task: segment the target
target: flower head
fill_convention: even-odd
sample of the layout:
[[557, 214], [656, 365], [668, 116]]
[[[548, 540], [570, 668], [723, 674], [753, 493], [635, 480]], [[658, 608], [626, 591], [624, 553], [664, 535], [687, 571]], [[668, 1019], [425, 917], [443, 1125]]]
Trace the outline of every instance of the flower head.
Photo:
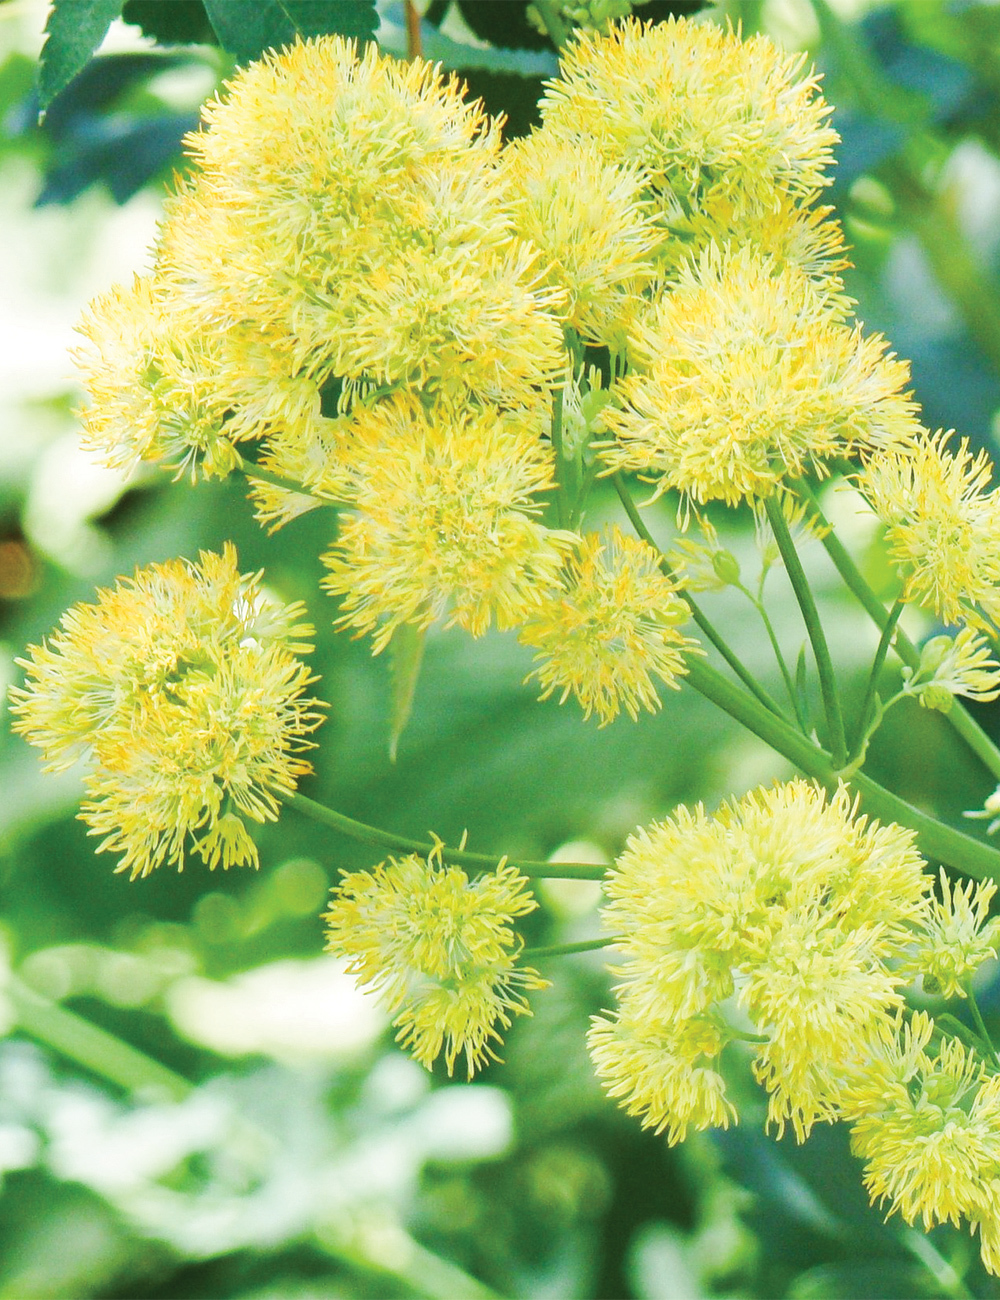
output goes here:
[[804, 272], [791, 264], [781, 267], [754, 250], [712, 247], [681, 269], [672, 290], [663, 296], [651, 323], [637, 326], [634, 342], [641, 369], [623, 382], [623, 408], [605, 410], [605, 423], [618, 440], [601, 453], [609, 468], [635, 471], [657, 483], [657, 494], [673, 487], [697, 503], [720, 499], [730, 504], [772, 494], [785, 478], [798, 476], [827, 457], [906, 436], [917, 430], [913, 404], [899, 392], [909, 375], [906, 366], [885, 352], [885, 342], [848, 325], [841, 304], [820, 292]]
[[964, 885], [950, 882], [942, 868], [940, 874], [940, 898], [931, 899], [928, 913], [917, 933], [915, 946], [907, 961], [907, 969], [915, 974], [922, 974], [925, 990], [945, 998], [965, 997], [967, 984], [980, 966], [1000, 951], [1000, 918], [989, 919], [989, 906], [997, 888], [993, 881], [969, 881]]
[[964, 628], [954, 637], [942, 635], [929, 639], [922, 648], [919, 664], [915, 670], [907, 666], [903, 668], [903, 692], [917, 697], [921, 705], [947, 712], [954, 697], [961, 696], [983, 702], [991, 701], [1000, 695], [1000, 664], [991, 658], [991, 647], [984, 637], [970, 628]]
[[652, 253], [661, 236], [643, 199], [643, 176], [637, 169], [604, 161], [594, 150], [555, 139], [542, 130], [508, 145], [503, 156], [510, 185], [510, 203], [517, 232], [540, 250], [547, 267], [545, 281], [565, 291], [568, 304], [559, 312], [582, 337], [594, 343], [621, 347], [639, 304], [639, 295], [657, 276]]
[[716, 1066], [727, 1036], [710, 1016], [696, 1016], [684, 1021], [654, 1021], [644, 1014], [632, 1015], [626, 1001], [614, 1017], [594, 1016], [588, 1036], [588, 1045], [596, 1072], [611, 1097], [619, 1098], [627, 1113], [641, 1117], [643, 1127], [652, 1127], [657, 1134], [666, 1130], [670, 1145], [683, 1141], [690, 1128], [727, 1127], [736, 1117], [736, 1109], [726, 1097], [725, 1083]]
[[505, 413], [492, 408], [454, 408], [443, 403], [428, 411], [415, 396], [399, 395], [355, 416], [352, 452], [352, 517], [345, 519], [337, 543], [323, 559], [331, 573], [323, 582], [327, 590], [342, 597], [340, 624], [366, 631], [376, 628], [375, 649], [383, 649], [397, 626], [409, 622], [425, 627], [441, 616], [480, 636], [494, 619], [501, 629], [517, 625], [541, 604], [543, 590], [557, 583], [562, 559], [574, 536], [546, 529], [535, 517], [539, 507], [535, 494], [552, 483], [552, 464], [527, 413]]
[[804, 58], [785, 54], [763, 35], [745, 40], [712, 24], [673, 18], [655, 26], [628, 19], [604, 35], [580, 33], [562, 54], [559, 79], [549, 83], [542, 104], [543, 128], [569, 143], [594, 144], [608, 161], [640, 164], [657, 192], [683, 209], [727, 198], [741, 207], [768, 208], [777, 191], [805, 197], [827, 182], [824, 171], [838, 136], [824, 123], [831, 110], [816, 93], [816, 77], [802, 75]]
[[927, 1050], [934, 1024], [922, 1013], [916, 1013], [908, 1026], [897, 1020], [885, 1027], [873, 1046], [869, 1059], [859, 1068], [847, 1094], [846, 1113], [853, 1120], [851, 1144], [853, 1152], [865, 1161], [865, 1184], [871, 1196], [912, 1224], [919, 1216], [926, 1231], [943, 1221], [959, 1222], [962, 1217], [976, 1221], [996, 1218], [995, 1182], [1000, 1164], [1000, 1077], [988, 1075], [980, 1059], [956, 1040], [943, 1039], [933, 1056]]
[[[666, 1026], [683, 1025], [695, 1018], [712, 1018], [726, 1040], [731, 999], [761, 1039], [755, 1072], [771, 1094], [769, 1117], [780, 1128], [790, 1120], [801, 1140], [815, 1121], [837, 1114], [845, 1066], [863, 1051], [874, 1030], [899, 1006], [902, 977], [891, 969], [925, 911], [928, 883], [910, 831], [858, 818], [843, 787], [831, 800], [805, 781], [793, 781], [770, 790], [758, 790], [708, 816], [702, 808], [679, 808], [671, 818], [633, 835], [607, 880], [604, 920], [624, 960], [615, 969], [620, 1016], [645, 1043], [643, 1071], [653, 1073], [651, 1046]], [[645, 1085], [641, 1092], [629, 1093], [636, 1108], [668, 1105]], [[672, 1048], [664, 1046], [663, 1072], [671, 1080], [679, 1066]]]
[[[548, 312], [560, 296], [538, 288], [537, 254], [514, 238], [498, 169], [499, 131], [477, 104], [464, 100], [461, 85], [419, 59], [406, 63], [382, 56], [372, 44], [359, 56], [354, 45], [337, 36], [299, 42], [242, 70], [205, 112], [204, 127], [187, 142], [200, 170], [190, 196], [169, 210], [158, 259], [162, 271], [183, 293], [205, 303], [215, 320], [251, 322], [288, 340], [295, 373], [391, 386], [404, 383], [475, 393], [495, 401], [520, 401], [551, 382], [560, 362], [560, 322]], [[188, 220], [186, 206], [207, 219]]]
[[1000, 495], [990, 487], [994, 467], [984, 451], [972, 455], [964, 438], [955, 452], [948, 448], [949, 434], [940, 431], [897, 446], [889, 446], [869, 458], [857, 484], [878, 517], [885, 525], [891, 559], [902, 574], [904, 599], [928, 604], [945, 624], [966, 621], [982, 626], [983, 616], [995, 623], [1000, 619]]
[[501, 1042], [498, 1027], [509, 1028], [512, 1015], [531, 1014], [523, 992], [547, 985], [532, 968], [516, 966], [521, 944], [512, 927], [513, 921], [536, 908], [525, 878], [506, 864], [471, 881], [462, 869], [441, 864], [440, 848], [426, 859], [413, 855], [388, 860], [370, 871], [345, 874], [326, 913], [328, 949], [350, 959], [349, 971], [380, 995], [399, 1029], [398, 1038], [427, 1069], [443, 1050], [449, 1076], [459, 1055], [464, 1055], [469, 1078], [495, 1056], [492, 1044]]
[[202, 552], [198, 566], [177, 560], [150, 567], [100, 593], [96, 605], [76, 605], [63, 616], [62, 629], [21, 662], [29, 674], [25, 687], [11, 690], [16, 730], [44, 751], [50, 768], [63, 768], [82, 755], [90, 759], [82, 817], [103, 840], [98, 849], [122, 854], [117, 870], [143, 876], [165, 862], [182, 867], [189, 844], [211, 866], [257, 862], [256, 850], [243, 822], [275, 819], [279, 801], [311, 767], [301, 756], [320, 718], [304, 691], [314, 679], [295, 654], [312, 648], [300, 639], [312, 633], [300, 604], [274, 608], [260, 591], [260, 575], [239, 576], [234, 549], [228, 544], [221, 556]]
[[660, 706], [653, 678], [675, 689], [686, 670], [683, 656], [697, 645], [677, 630], [689, 617], [688, 609], [676, 594], [675, 585], [660, 572], [658, 557], [650, 547], [612, 528], [603, 539], [597, 534], [587, 534], [567, 560], [560, 587], [547, 592], [518, 635], [522, 642], [539, 650], [532, 675], [540, 680], [544, 699], [560, 688], [563, 702], [572, 691], [588, 716], [596, 710], [603, 726], [615, 718], [623, 706], [634, 720], [641, 706], [652, 712]]

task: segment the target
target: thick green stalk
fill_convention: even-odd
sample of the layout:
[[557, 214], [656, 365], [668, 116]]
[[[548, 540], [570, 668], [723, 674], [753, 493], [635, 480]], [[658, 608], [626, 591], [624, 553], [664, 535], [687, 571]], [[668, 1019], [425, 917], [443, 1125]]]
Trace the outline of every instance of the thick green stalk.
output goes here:
[[4, 992], [12, 1003], [19, 1025], [27, 1034], [85, 1068], [130, 1092], [163, 1092], [173, 1100], [181, 1100], [191, 1092], [193, 1084], [116, 1036], [92, 1024], [84, 1018], [38, 994], [13, 975], [4, 986]]
[[834, 762], [837, 767], [846, 765], [847, 753], [842, 712], [833, 664], [815, 602], [792, 539], [780, 503], [775, 496], [764, 497], [764, 506], [790, 581], [794, 591], [813, 651], [817, 667]]
[[[809, 504], [815, 518], [823, 528], [822, 542], [843, 581], [881, 631], [890, 616], [863, 576], [849, 553], [833, 532], [810, 488], [801, 481], [796, 487], [795, 492]], [[957, 699], [950, 710], [943, 716], [996, 779], [1000, 781], [1000, 750]], [[895, 637], [895, 650], [903, 664], [915, 669], [920, 665], [920, 651], [899, 628]]]
[[[700, 693], [785, 757], [802, 771], [833, 792], [844, 779], [842, 770], [833, 763], [831, 756], [705, 663], [691, 660], [686, 680]], [[975, 879], [990, 877], [1000, 880], [1000, 852], [922, 812], [860, 772], [854, 772], [846, 782], [860, 797], [865, 811], [885, 822], [895, 822], [916, 831], [918, 847], [926, 857], [942, 862]]]
[[[680, 589], [678, 593], [689, 607], [694, 622], [725, 661], [761, 704], [779, 717], [787, 717], [785, 713], [731, 649], [721, 635], [703, 612], [690, 593]], [[612, 475], [612, 481], [625, 511], [637, 535], [660, 556], [659, 566], [665, 577], [675, 581], [675, 576], [668, 560], [650, 533], [635, 504], [620, 472]]]
[[[418, 854], [424, 858], [439, 850], [435, 844], [404, 837], [358, 821], [298, 793], [285, 796], [283, 802], [304, 815], [354, 840], [392, 851]], [[603, 880], [605, 867], [591, 864], [515, 860], [441, 846], [440, 855], [444, 862], [471, 867], [481, 871], [495, 869], [502, 860], [525, 876], [534, 879], [556, 879]]]

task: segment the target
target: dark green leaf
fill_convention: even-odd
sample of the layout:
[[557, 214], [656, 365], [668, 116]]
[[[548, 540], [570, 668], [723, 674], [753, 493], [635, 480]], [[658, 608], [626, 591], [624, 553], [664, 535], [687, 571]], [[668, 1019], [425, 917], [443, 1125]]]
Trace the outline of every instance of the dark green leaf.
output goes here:
[[55, 0], [46, 24], [46, 40], [41, 52], [39, 72], [40, 104], [43, 112], [55, 97], [85, 66], [104, 38], [112, 21], [120, 14], [123, 0]]
[[422, 663], [426, 634], [425, 629], [404, 623], [394, 634], [389, 646], [391, 689], [389, 757], [392, 762], [396, 761], [398, 741], [411, 715], [415, 690]]
[[202, 0], [170, 0], [169, 4], [160, 0], [125, 0], [121, 15], [125, 22], [137, 25], [145, 35], [163, 45], [180, 44], [216, 43], [216, 35], [206, 13]]
[[291, 44], [297, 36], [308, 37], [337, 33], [363, 42], [373, 37], [379, 22], [374, 0], [204, 0], [206, 11], [220, 43], [242, 63], [258, 59], [265, 50]]

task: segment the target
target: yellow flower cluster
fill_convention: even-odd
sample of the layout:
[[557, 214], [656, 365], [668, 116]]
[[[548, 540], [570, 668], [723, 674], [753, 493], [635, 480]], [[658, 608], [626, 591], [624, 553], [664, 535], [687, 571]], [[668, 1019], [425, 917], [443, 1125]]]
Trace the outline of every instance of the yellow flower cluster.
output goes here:
[[[376, 652], [402, 623], [424, 627], [440, 617], [479, 636], [488, 626], [516, 627], [546, 656], [537, 672], [544, 692], [572, 693], [602, 720], [658, 704], [652, 679], [674, 685], [683, 668], [676, 598], [649, 622], [654, 589], [670, 594], [640, 552], [549, 524], [546, 497], [564, 490], [549, 422], [560, 386], [591, 399], [580, 343], [611, 349], [614, 381], [572, 455], [594, 457], [586, 444], [603, 435], [602, 469], [635, 471], [698, 502], [757, 498], [830, 455], [897, 442], [913, 431], [913, 407], [901, 393], [907, 369], [852, 323], [838, 274], [844, 265], [841, 231], [818, 200], [835, 138], [814, 78], [770, 43], [698, 22], [614, 23], [615, 6], [566, 10], [578, 27], [543, 101], [541, 126], [504, 149], [498, 126], [450, 80], [417, 58], [405, 65], [336, 37], [299, 42], [238, 72], [188, 141], [193, 167], [168, 204], [151, 274], [96, 300], [83, 323], [80, 362], [92, 400], [84, 419], [89, 443], [122, 468], [152, 459], [197, 477], [246, 468], [262, 520], [277, 527], [327, 498], [343, 503], [341, 532], [326, 557], [329, 592], [341, 600], [340, 624], [373, 634]], [[617, 623], [582, 597], [600, 650], [550, 656], [544, 647], [581, 616], [569, 608], [586, 585], [610, 591], [637, 602]]]
[[537, 607], [545, 590], [558, 580], [562, 560], [573, 535], [548, 529], [539, 520], [535, 493], [552, 486], [552, 466], [536, 433], [522, 418], [492, 406], [454, 407], [441, 402], [428, 411], [415, 395], [398, 394], [355, 416], [351, 439], [350, 496], [356, 509], [344, 522], [335, 546], [324, 558], [330, 572], [323, 585], [342, 598], [340, 623], [366, 631], [376, 629], [375, 650], [382, 649], [401, 622], [425, 627], [441, 615], [480, 636], [494, 619], [502, 629], [518, 625]]
[[523, 992], [547, 986], [534, 969], [516, 965], [521, 946], [511, 922], [536, 908], [525, 878], [506, 864], [471, 881], [462, 869], [441, 863], [441, 846], [426, 859], [413, 855], [389, 859], [370, 871], [344, 874], [325, 918], [329, 951], [349, 959], [348, 970], [360, 977], [361, 983], [379, 992], [399, 1031], [397, 1038], [428, 1070], [443, 1050], [449, 1076], [458, 1057], [464, 1056], [468, 1079], [497, 1055], [494, 1050], [513, 1015], [531, 1014]]
[[[901, 987], [913, 974], [922, 974], [927, 992], [963, 997], [972, 973], [1000, 947], [1000, 922], [987, 920], [994, 883], [951, 888], [944, 876], [938, 899], [910, 831], [860, 818], [843, 786], [831, 799], [805, 781], [758, 790], [708, 816], [701, 805], [633, 834], [607, 880], [604, 920], [620, 953], [615, 1011], [595, 1017], [588, 1039], [596, 1070], [609, 1092], [644, 1123], [677, 1143], [690, 1128], [726, 1127], [738, 1117], [734, 1100], [727, 1096], [722, 1054], [740, 1044], [753, 1053], [753, 1073], [769, 1094], [768, 1119], [781, 1133], [789, 1123], [801, 1142], [817, 1121], [842, 1119], [852, 1123], [855, 1148], [865, 1159], [868, 1190], [911, 1222], [919, 1212], [926, 1226], [961, 1215], [983, 1230], [984, 1257], [992, 1268], [987, 1205], [994, 1204], [1000, 1141], [999, 1081], [973, 1053], [947, 1040], [927, 1055], [933, 1022], [903, 1017]], [[949, 1161], [954, 1162], [959, 1178], [948, 1182]]]
[[82, 818], [102, 840], [97, 850], [121, 854], [117, 870], [143, 877], [165, 862], [181, 869], [190, 848], [211, 867], [258, 863], [246, 823], [275, 819], [279, 801], [312, 766], [300, 756], [321, 719], [305, 690], [314, 679], [295, 655], [312, 648], [301, 639], [313, 634], [300, 603], [281, 607], [265, 597], [258, 575], [240, 576], [233, 547], [227, 545], [222, 555], [203, 552], [197, 565], [175, 560], [139, 571], [112, 590], [99, 591], [97, 604], [74, 606], [63, 616], [61, 630], [19, 662], [28, 670], [26, 686], [11, 689], [16, 730], [44, 751], [50, 769], [66, 768], [82, 755], [90, 759]]
[[537, 649], [538, 666], [532, 674], [543, 686], [542, 699], [561, 688], [563, 702], [572, 691], [589, 717], [595, 711], [603, 726], [614, 719], [623, 706], [634, 720], [641, 706], [652, 712], [660, 706], [653, 682], [654, 676], [675, 689], [686, 670], [683, 654], [698, 647], [677, 630], [688, 618], [688, 610], [660, 569], [658, 556], [645, 542], [634, 541], [613, 527], [604, 541], [596, 534], [588, 534], [566, 563], [561, 589], [548, 595], [539, 609], [529, 617], [519, 635], [522, 642]]
[[945, 623], [963, 623], [986, 628], [1000, 624], [1000, 491], [992, 487], [993, 466], [985, 451], [973, 455], [963, 438], [956, 451], [949, 448], [949, 434], [922, 435], [913, 445], [891, 446], [869, 458], [857, 482], [878, 518], [885, 524], [890, 554], [903, 578], [903, 599], [928, 604]]

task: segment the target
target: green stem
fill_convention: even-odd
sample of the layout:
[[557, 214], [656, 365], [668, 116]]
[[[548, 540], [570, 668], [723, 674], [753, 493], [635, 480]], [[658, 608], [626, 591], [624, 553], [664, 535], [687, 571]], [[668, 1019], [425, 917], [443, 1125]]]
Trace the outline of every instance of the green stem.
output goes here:
[[767, 634], [795, 714], [801, 729], [805, 732], [809, 731], [805, 719], [802, 715], [799, 698], [782, 652], [773, 626], [762, 600], [755, 598], [748, 590], [740, 588], [753, 604], [763, 623]]
[[997, 1052], [983, 1018], [972, 985], [971, 980], [967, 980], [964, 985], [971, 1015], [981, 1039], [983, 1045], [995, 1066], [1000, 1067], [1000, 1059]]
[[[354, 840], [393, 851], [418, 854], [424, 857], [437, 852], [436, 844], [408, 838], [362, 823], [298, 793], [293, 793], [284, 797], [283, 802], [300, 813]], [[542, 862], [506, 859], [496, 856], [443, 847], [439, 852], [444, 862], [471, 867], [481, 871], [496, 869], [502, 861], [517, 869], [522, 875], [534, 879], [552, 879], [603, 880], [606, 868], [595, 864]]]
[[[752, 732], [805, 773], [833, 792], [843, 779], [843, 770], [833, 763], [830, 755], [704, 662], [692, 658], [688, 663], [687, 680], [693, 688]], [[860, 772], [850, 774], [849, 784], [859, 795], [866, 811], [883, 822], [894, 822], [914, 830], [920, 850], [928, 858], [942, 862], [975, 879], [1000, 878], [1000, 851], [922, 812]]]
[[336, 504], [328, 498], [320, 496], [298, 481], [279, 474], [255, 463], [242, 459], [239, 468], [249, 480], [257, 480], [301, 496], [312, 497], [326, 505]]
[[534, 0], [534, 6], [545, 27], [546, 31], [558, 51], [566, 44], [569, 37], [569, 31], [559, 14], [554, 0]]
[[862, 706], [856, 739], [849, 759], [855, 759], [863, 754], [868, 740], [871, 715], [874, 709], [877, 692], [878, 681], [904, 605], [902, 601], [897, 601], [890, 612], [883, 627], [869, 677], [865, 696]]
[[40, 995], [13, 975], [3, 988], [12, 1003], [19, 1025], [27, 1034], [85, 1068], [130, 1092], [150, 1091], [165, 1092], [174, 1100], [181, 1100], [191, 1092], [193, 1084], [116, 1036], [92, 1024], [84, 1018]]
[[601, 463], [596, 459], [588, 466], [582, 478], [575, 503], [570, 513], [569, 525], [570, 529], [576, 529], [581, 521], [589, 494], [601, 468]]
[[551, 427], [551, 439], [556, 467], [557, 483], [557, 509], [559, 528], [566, 529], [569, 525], [569, 509], [565, 479], [566, 462], [562, 435], [563, 421], [564, 392], [562, 386], [556, 390], [553, 401], [553, 409]]
[[[801, 481], [795, 488], [796, 493], [808, 503], [816, 521], [822, 526], [824, 547], [845, 584], [880, 629], [885, 625], [888, 615], [883, 605], [864, 578], [853, 559], [833, 532], [809, 486]], [[952, 727], [996, 779], [1000, 781], [1000, 750], [957, 699], [947, 714], [943, 715]], [[919, 666], [920, 652], [900, 628], [895, 637], [895, 651], [904, 664], [915, 669]]]
[[833, 664], [815, 602], [788, 528], [779, 500], [773, 495], [765, 498], [763, 503], [790, 581], [792, 585], [815, 657], [830, 739], [832, 756], [836, 767], [846, 765], [847, 755], [843, 719]]
[[[734, 653], [689, 593], [681, 589], [678, 593], [688, 606], [694, 622], [725, 661], [759, 702], [777, 716], [783, 718], [787, 716], [781, 708]], [[611, 477], [616, 491], [636, 534], [660, 556], [659, 567], [666, 578], [676, 581], [676, 577], [668, 560], [650, 533], [637, 508], [620, 473], [616, 473]]]
[[956, 1017], [948, 1013], [940, 1013], [934, 1017], [934, 1023], [935, 1031], [932, 1035], [932, 1041], [937, 1042], [943, 1041], [946, 1030], [966, 1046], [981, 1051], [984, 1045], [974, 1033]]
[[552, 956], [570, 955], [598, 950], [610, 946], [614, 946], [621, 941], [618, 937], [613, 936], [594, 940], [567, 944], [543, 946], [524, 949], [521, 955], [532, 960]]

